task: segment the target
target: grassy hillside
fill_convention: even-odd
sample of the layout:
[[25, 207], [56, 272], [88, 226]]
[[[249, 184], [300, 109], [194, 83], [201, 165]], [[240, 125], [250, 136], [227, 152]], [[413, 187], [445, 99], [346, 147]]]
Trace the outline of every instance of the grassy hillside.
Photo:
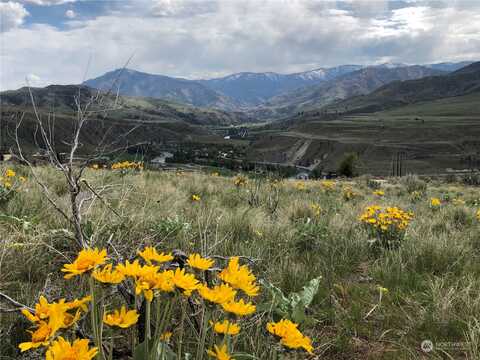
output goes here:
[[[415, 359], [478, 359], [480, 298], [480, 244], [478, 236], [480, 221], [475, 215], [479, 209], [478, 189], [433, 181], [426, 183], [414, 178], [376, 182], [363, 178], [348, 182], [298, 182], [248, 179], [247, 185], [236, 187], [232, 178], [199, 173], [133, 172], [123, 174], [109, 170], [90, 170], [84, 175], [87, 181], [102, 192], [104, 202], [86, 197], [83, 216], [85, 228], [96, 247], [106, 248], [112, 260], [130, 258], [146, 245], [156, 246], [159, 251], [183, 250], [187, 253], [198, 252], [215, 258], [217, 266], [224, 267], [224, 256], [241, 255], [253, 260], [249, 265], [261, 285], [260, 296], [250, 300], [257, 304], [257, 314], [240, 319], [241, 332], [231, 343], [234, 351], [251, 354], [257, 359]], [[4, 235], [0, 241], [0, 292], [32, 307], [42, 293], [50, 300], [84, 296], [88, 291], [86, 275], [65, 281], [59, 268], [75, 258], [77, 251], [72, 244], [68, 225], [47, 205], [26, 168], [16, 167], [16, 173], [27, 178], [9, 198], [1, 201], [0, 226]], [[414, 213], [404, 231], [394, 232], [397, 246], [389, 249], [370, 245], [380, 236], [358, 218], [372, 204], [397, 207]], [[19, 312], [0, 312], [0, 354], [17, 359], [37, 359], [40, 352], [30, 350], [22, 356], [16, 350], [19, 343], [26, 340], [28, 323]], [[182, 337], [184, 351], [195, 353], [199, 339], [194, 330], [194, 322], [200, 315], [195, 309], [202, 303], [194, 292], [192, 308], [187, 307], [185, 323], [181, 321], [181, 299], [174, 308], [167, 329], [173, 333], [168, 343], [175, 352]], [[265, 328], [266, 323], [283, 317], [301, 319], [299, 329], [312, 339], [314, 356], [302, 351], [287, 351]], [[283, 312], [273, 304], [269, 284], [276, 285], [285, 295], [300, 291], [311, 279], [320, 278], [319, 288], [303, 317], [288, 310]], [[53, 194], [66, 208], [69, 197], [62, 179], [52, 168], [37, 168], [38, 175], [54, 190]], [[120, 354], [128, 347], [128, 331], [105, 328], [105, 337], [115, 334], [116, 359], [127, 359]], [[110, 290], [104, 301], [108, 311], [123, 302], [118, 294]], [[427, 354], [421, 350], [422, 340], [433, 341], [433, 351]], [[208, 331], [206, 337], [208, 346], [222, 337]], [[89, 332], [89, 316], [79, 322], [83, 331]], [[0, 297], [0, 309], [11, 309], [11, 304]], [[431, 207], [432, 196], [441, 199], [440, 206]], [[192, 195], [198, 195], [200, 200], [192, 201]]]
[[[189, 106], [151, 98], [120, 97], [116, 99], [113, 95], [99, 97], [89, 109], [92, 113], [83, 133], [81, 150], [84, 154], [93, 150], [102, 140], [107, 143], [117, 141], [117, 147], [149, 143], [156, 147], [168, 144], [179, 144], [184, 142], [213, 143], [223, 142], [223, 138], [210, 132], [209, 126], [224, 126], [241, 123], [246, 119], [243, 114], [229, 113], [220, 110], [200, 109]], [[70, 139], [75, 118], [77, 114], [75, 99], [79, 96], [83, 107], [97, 92], [86, 87], [68, 86], [54, 86], [32, 89], [37, 109], [45, 122], [50, 117], [59, 151], [66, 147], [65, 139]], [[19, 130], [20, 139], [27, 149], [35, 148], [35, 116], [28, 89], [24, 88], [15, 91], [7, 91], [0, 93], [2, 117], [3, 148], [8, 148], [14, 145], [14, 136], [15, 126], [23, 114], [25, 114], [23, 123]]]
[[471, 116], [476, 117], [480, 116], [480, 106], [477, 105], [480, 103], [480, 92], [476, 92], [468, 95], [445, 98], [408, 105], [393, 109], [380, 112], [377, 114], [387, 116], [391, 115], [426, 116]]
[[[174, 120], [181, 121], [196, 125], [225, 125], [241, 123], [247, 121], [246, 116], [240, 113], [230, 112], [213, 109], [201, 109], [191, 106], [174, 102], [145, 97], [134, 97], [120, 96], [117, 100], [114, 93], [108, 92], [108, 96], [102, 96], [102, 109], [116, 108], [112, 116], [126, 120], [140, 119], [153, 122], [170, 121]], [[61, 114], [76, 112], [75, 98], [80, 94], [81, 103], [85, 104], [91, 96], [97, 95], [97, 91], [85, 86], [69, 85], [51, 85], [44, 88], [33, 88], [32, 90], [37, 106], [45, 111], [54, 111]], [[3, 106], [19, 106], [31, 108], [31, 100], [27, 88], [22, 88], [18, 90], [0, 92], [0, 100]], [[98, 106], [98, 102], [93, 104]]]
[[444, 98], [467, 95], [473, 93], [480, 92], [480, 62], [476, 62], [445, 76], [432, 76], [414, 80], [392, 82], [367, 95], [355, 97], [342, 101], [327, 107], [323, 110], [328, 112], [357, 113], [373, 112], [395, 108], [415, 103], [435, 100]]
[[471, 166], [469, 158], [474, 158], [478, 168], [480, 147], [478, 140], [480, 133], [480, 111], [478, 105], [480, 98], [479, 92], [468, 95], [412, 104], [385, 111], [361, 114], [343, 115], [326, 114], [318, 112], [310, 112], [273, 126], [266, 132], [259, 132], [254, 139], [252, 146], [252, 158], [256, 157], [276, 162], [287, 162], [293, 160], [292, 149], [299, 148], [308, 142], [307, 150], [296, 161], [297, 165], [315, 166], [329, 170], [336, 170], [345, 153], [353, 152], [359, 155], [359, 170], [363, 173], [369, 173], [379, 175], [389, 175], [392, 167], [392, 158], [400, 152], [406, 155], [406, 171], [421, 174], [445, 173], [449, 168], [460, 170]]

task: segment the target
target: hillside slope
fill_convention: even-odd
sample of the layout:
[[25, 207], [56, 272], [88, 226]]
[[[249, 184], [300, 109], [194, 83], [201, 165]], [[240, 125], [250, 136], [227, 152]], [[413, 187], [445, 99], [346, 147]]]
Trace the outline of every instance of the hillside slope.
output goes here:
[[[115, 116], [120, 119], [163, 120], [181, 120], [196, 125], [226, 125], [243, 123], [248, 120], [244, 114], [212, 109], [205, 109], [154, 98], [143, 98], [120, 96], [116, 100], [114, 94], [103, 97], [104, 105], [108, 107], [116, 106]], [[76, 111], [75, 99], [80, 94], [82, 103], [99, 92], [86, 86], [70, 85], [51, 85], [44, 88], [31, 88], [37, 106], [44, 109], [54, 110], [59, 113], [66, 112]], [[4, 106], [31, 106], [30, 96], [27, 88], [22, 88], [18, 90], [0, 92], [0, 100]]]
[[[158, 144], [167, 143], [179, 143], [187, 141], [218, 141], [220, 137], [213, 135], [208, 129], [207, 125], [225, 125], [236, 124], [244, 121], [242, 116], [217, 110], [201, 109], [156, 99], [127, 97], [121, 96], [117, 99], [114, 95], [100, 96], [91, 109], [93, 112], [85, 129], [82, 145], [86, 151], [96, 146], [106, 137], [108, 141], [116, 141], [121, 138], [123, 144], [146, 143]], [[76, 97], [83, 104], [99, 92], [84, 86], [70, 85], [53, 85], [45, 88], [33, 88], [32, 91], [38, 111], [45, 121], [50, 114], [50, 121], [54, 124], [56, 140], [60, 147], [65, 147], [65, 140], [71, 137], [73, 121], [76, 115]], [[24, 88], [14, 91], [0, 92], [1, 113], [3, 121], [2, 131], [11, 133], [22, 114], [24, 114], [24, 121], [19, 134], [21, 139], [25, 142], [27, 147], [35, 147], [35, 126], [33, 110], [28, 89]], [[7, 147], [13, 145], [13, 140], [10, 136], [3, 145]], [[52, 114], [56, 115], [53, 121]]]
[[366, 68], [350, 73], [346, 74], [335, 79], [318, 85], [299, 89], [273, 98], [250, 112], [252, 117], [268, 118], [281, 117], [287, 117], [299, 112], [321, 107], [340, 100], [346, 99], [350, 97], [369, 93], [380, 87], [393, 81], [415, 79], [433, 75], [443, 74], [443, 72], [425, 67], [421, 66], [399, 66], [395, 67], [385, 66], [375, 66]]
[[476, 62], [447, 75], [441, 76], [432, 76], [410, 81], [397, 81], [384, 86], [367, 95], [355, 97], [337, 103], [326, 108], [326, 112], [345, 112], [349, 113], [374, 112], [399, 107], [410, 104], [450, 97], [466, 95], [472, 93], [480, 91], [480, 62]]

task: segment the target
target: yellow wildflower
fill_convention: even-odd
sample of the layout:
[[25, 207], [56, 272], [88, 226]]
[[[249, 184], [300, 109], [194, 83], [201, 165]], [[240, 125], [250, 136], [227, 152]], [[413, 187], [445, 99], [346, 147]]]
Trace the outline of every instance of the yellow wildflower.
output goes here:
[[157, 283], [157, 278], [159, 267], [155, 266], [143, 266], [137, 274], [135, 278], [135, 284], [136, 286], [135, 291], [137, 295], [141, 294], [143, 292], [146, 300], [150, 302], [153, 300], [153, 291], [156, 287]]
[[187, 265], [194, 268], [205, 271], [211, 268], [214, 264], [214, 260], [203, 258], [198, 254], [192, 254], [188, 257], [187, 261]]
[[121, 272], [117, 270], [112, 270], [112, 266], [111, 264], [107, 264], [106, 266], [101, 269], [95, 269], [92, 273], [92, 277], [98, 281], [104, 283], [113, 284], [117, 284], [121, 282], [125, 279], [125, 275]]
[[217, 345], [214, 345], [214, 350], [208, 350], [207, 353], [210, 356], [215, 358], [219, 360], [228, 360], [232, 359], [228, 351], [227, 345], [226, 344], [222, 344], [219, 348]]
[[299, 182], [295, 183], [295, 188], [298, 190], [305, 190], [306, 188], [305, 184], [302, 182]]
[[16, 176], [16, 172], [15, 171], [11, 169], [7, 169], [6, 174], [5, 172], [5, 176], [11, 178], [11, 177], [15, 177]]
[[[21, 310], [22, 314], [31, 322], [37, 325], [47, 321], [49, 327], [53, 333], [57, 331], [61, 328], [68, 328], [80, 318], [80, 310], [86, 312], [87, 310], [86, 303], [91, 300], [90, 295], [81, 299], [77, 299], [71, 302], [66, 302], [65, 299], [61, 299], [57, 302], [49, 303], [45, 297], [41, 296], [38, 303], [35, 306], [35, 310], [34, 314], [30, 313], [26, 308]], [[78, 309], [74, 315], [68, 313], [68, 311]]]
[[170, 253], [166, 254], [162, 253], [158, 253], [155, 248], [151, 247], [146, 247], [141, 253], [139, 250], [138, 255], [140, 255], [149, 265], [153, 261], [157, 262], [158, 263], [162, 263], [170, 261], [174, 258]]
[[47, 300], [44, 296], [40, 296], [39, 301], [35, 306], [35, 315], [32, 315], [28, 310], [24, 309], [20, 311], [26, 316], [29, 321], [34, 322], [32, 323], [38, 322], [47, 318], [50, 316], [50, 305]]
[[240, 326], [237, 324], [227, 321], [229, 320], [225, 320], [221, 322], [215, 322], [210, 321], [211, 326], [213, 326], [213, 330], [217, 333], [221, 334], [236, 335], [240, 332]]
[[336, 185], [337, 184], [333, 181], [329, 180], [324, 180], [320, 182], [321, 187], [326, 191], [333, 191], [335, 189]]
[[55, 333], [49, 325], [45, 322], [41, 322], [38, 327], [35, 331], [31, 332], [31, 342], [24, 342], [19, 344], [19, 347], [22, 352], [42, 346], [46, 346], [49, 344], [49, 340]]
[[315, 204], [311, 204], [311, 208], [313, 211], [315, 216], [318, 217], [321, 215], [322, 209], [320, 206], [321, 205]]
[[194, 193], [191, 197], [191, 199], [193, 202], [197, 202], [201, 200], [201, 197], [199, 195], [195, 194]]
[[175, 288], [173, 281], [173, 271], [167, 271], [159, 272], [160, 267], [150, 265], [140, 266], [138, 259], [131, 263], [127, 260], [124, 264], [119, 264], [117, 267], [117, 271], [127, 276], [132, 277], [135, 281], [135, 291], [137, 295], [142, 293], [148, 301], [153, 301], [153, 291], [157, 289], [166, 292], [172, 292]]
[[374, 205], [366, 208], [364, 212], [360, 217], [359, 220], [365, 224], [371, 229], [383, 233], [394, 231], [396, 232], [405, 230], [413, 218], [413, 212], [407, 212], [397, 207], [387, 207], [383, 209], [379, 206]]
[[251, 314], [255, 312], [256, 308], [254, 304], [250, 303], [245, 303], [243, 299], [240, 299], [238, 302], [233, 300], [228, 302], [224, 303], [221, 304], [222, 308], [227, 312], [232, 313], [238, 316], [246, 316]]
[[92, 270], [99, 265], [102, 265], [107, 259], [107, 253], [105, 249], [101, 250], [101, 251], [96, 248], [94, 249], [85, 249], [80, 252], [75, 260], [72, 264], [65, 264], [63, 269], [60, 270], [67, 273], [64, 277], [65, 279], [69, 279], [77, 275], [79, 275], [91, 270]]
[[239, 289], [246, 293], [247, 295], [252, 297], [257, 296], [259, 292], [259, 288], [255, 282], [256, 278], [251, 272], [249, 268], [245, 265], [239, 265], [239, 257], [232, 257], [229, 261], [228, 266], [220, 272], [219, 277], [220, 279], [229, 284], [234, 288]]
[[359, 195], [355, 192], [353, 190], [351, 187], [345, 187], [343, 190], [343, 197], [345, 201], [349, 201], [358, 196]]
[[112, 313], [105, 313], [103, 317], [103, 322], [110, 326], [116, 326], [122, 328], [127, 328], [137, 323], [139, 316], [136, 310], [131, 310], [127, 311], [126, 307], [122, 306], [120, 310], [116, 310]]
[[66, 340], [62, 337], [59, 337], [48, 349], [46, 353], [46, 360], [91, 360], [96, 356], [98, 352], [98, 348], [89, 348], [88, 344], [90, 340], [84, 339], [77, 339], [72, 343]]
[[156, 281], [155, 285], [155, 289], [158, 289], [165, 292], [173, 292], [175, 289], [175, 285], [173, 280], [174, 274], [175, 273], [171, 270], [167, 270], [169, 271], [165, 271], [157, 273], [155, 281]]
[[86, 303], [90, 302], [91, 300], [91, 296], [89, 295], [90, 296], [86, 296], [81, 299], [76, 299], [71, 302], [69, 302], [65, 303], [69, 310], [79, 308], [85, 312], [89, 311], [88, 310]]
[[173, 334], [172, 332], [168, 331], [165, 332], [160, 335], [160, 340], [162, 341], [169, 342]]
[[311, 339], [308, 337], [303, 335], [298, 329], [298, 324], [296, 324], [287, 319], [283, 319], [276, 323], [272, 322], [268, 323], [266, 327], [268, 331], [274, 335], [278, 336], [281, 340], [281, 344], [289, 348], [293, 349], [297, 349], [302, 348], [308, 352], [312, 353], [313, 348], [311, 344]]
[[376, 190], [372, 192], [374, 193], [373, 194], [381, 197], [385, 195], [385, 192], [381, 190]]
[[125, 264], [120, 264], [116, 266], [116, 271], [117, 271], [125, 276], [131, 277], [135, 277], [139, 275], [142, 269], [142, 267], [139, 262], [139, 260], [135, 260], [132, 264], [127, 260], [126, 259]]
[[432, 208], [436, 208], [440, 206], [441, 204], [441, 200], [437, 198], [433, 197], [430, 200], [430, 205]]
[[199, 286], [198, 291], [201, 297], [213, 303], [220, 304], [227, 302], [233, 301], [236, 294], [236, 290], [235, 290], [226, 284], [220, 284], [222, 285], [217, 285], [212, 288], [210, 288], [206, 285]]
[[181, 269], [177, 268], [174, 273], [173, 278], [173, 282], [177, 288], [179, 288], [183, 290], [184, 295], [190, 296], [193, 291], [199, 288], [199, 283], [193, 274], [186, 274], [185, 269]]
[[234, 178], [233, 182], [236, 187], [246, 186], [244, 185], [246, 185], [248, 181], [246, 177], [239, 175], [238, 175]]
[[141, 162], [134, 162], [128, 161], [124, 161], [122, 162], [118, 162], [111, 165], [111, 169], [114, 170], [123, 170], [132, 169], [143, 170], [144, 166], [145, 165]]

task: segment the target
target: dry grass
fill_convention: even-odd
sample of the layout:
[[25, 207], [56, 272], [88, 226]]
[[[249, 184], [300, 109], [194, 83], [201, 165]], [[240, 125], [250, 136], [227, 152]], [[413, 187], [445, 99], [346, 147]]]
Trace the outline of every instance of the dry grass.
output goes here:
[[[279, 196], [279, 206], [273, 212], [267, 201], [273, 190], [265, 180], [259, 180], [258, 201], [252, 205], [253, 180], [244, 187], [236, 188], [231, 178], [198, 173], [134, 172], [123, 175], [110, 171], [87, 171], [86, 179], [98, 189], [108, 204], [121, 215], [116, 215], [102, 202], [85, 194], [83, 223], [89, 237], [100, 247], [106, 246], [112, 255], [127, 257], [146, 244], [158, 245], [165, 250], [181, 249], [186, 252], [200, 252], [206, 255], [242, 255], [258, 259], [253, 268], [259, 277], [281, 288], [285, 294], [299, 290], [311, 279], [322, 275], [320, 290], [308, 310], [309, 321], [301, 326], [313, 339], [320, 359], [423, 359], [426, 355], [420, 349], [421, 340], [428, 339], [443, 346], [428, 355], [431, 359], [454, 358], [476, 359], [480, 352], [478, 335], [480, 306], [480, 226], [475, 214], [480, 205], [478, 189], [454, 184], [428, 183], [425, 191], [416, 178], [405, 181], [390, 180], [382, 186], [385, 196], [375, 196], [362, 178], [348, 183], [359, 196], [347, 202], [343, 199], [342, 188], [347, 183], [337, 182], [335, 190], [325, 191], [318, 181], [308, 181], [302, 190], [293, 182], [286, 180], [276, 185]], [[84, 289], [63, 280], [58, 268], [76, 255], [68, 226], [45, 201], [35, 184], [28, 180], [11, 199], [1, 202], [0, 291], [31, 307], [42, 293], [51, 298], [80, 295]], [[367, 233], [357, 219], [366, 205], [398, 206], [415, 212], [415, 216], [399, 249], [374, 253], [369, 247]], [[0, 313], [0, 353], [8, 358], [17, 358], [16, 345], [24, 339], [25, 323], [17, 313]], [[249, 327], [248, 335], [236, 346], [261, 358], [269, 358], [271, 341], [264, 330], [255, 326], [268, 318], [267, 314]], [[68, 207], [67, 193], [59, 175], [52, 168], [41, 168], [41, 176], [49, 182], [62, 206]], [[444, 202], [438, 211], [431, 210], [429, 197], [439, 197]], [[390, 290], [378, 304], [378, 285]], [[320, 205], [323, 212], [318, 217], [310, 206], [314, 203]], [[420, 197], [413, 199], [409, 191], [422, 190]], [[198, 203], [190, 201], [193, 193], [202, 197]], [[453, 198], [465, 200], [465, 204], [454, 205]], [[263, 293], [260, 302], [268, 302], [269, 294]], [[454, 343], [462, 343], [461, 349], [447, 347]], [[16, 171], [28, 177], [26, 170], [20, 167]], [[0, 301], [1, 309], [9, 308], [9, 304]]]

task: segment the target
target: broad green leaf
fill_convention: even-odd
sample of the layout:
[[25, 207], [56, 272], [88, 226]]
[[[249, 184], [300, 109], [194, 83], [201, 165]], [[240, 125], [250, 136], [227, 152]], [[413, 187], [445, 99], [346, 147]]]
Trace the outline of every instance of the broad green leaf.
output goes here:
[[308, 307], [312, 302], [316, 294], [318, 293], [321, 277], [318, 277], [313, 279], [305, 286], [303, 288], [299, 295], [305, 307]]
[[257, 307], [260, 311], [268, 311], [270, 310], [275, 314], [283, 318], [287, 318], [299, 323], [304, 323], [307, 319], [305, 312], [307, 307], [311, 304], [315, 296], [318, 292], [321, 277], [310, 280], [303, 288], [301, 292], [291, 293], [287, 296], [285, 296], [281, 289], [278, 288], [272, 284], [262, 279], [261, 282], [262, 286], [270, 292], [271, 298], [269, 302], [262, 304]]

